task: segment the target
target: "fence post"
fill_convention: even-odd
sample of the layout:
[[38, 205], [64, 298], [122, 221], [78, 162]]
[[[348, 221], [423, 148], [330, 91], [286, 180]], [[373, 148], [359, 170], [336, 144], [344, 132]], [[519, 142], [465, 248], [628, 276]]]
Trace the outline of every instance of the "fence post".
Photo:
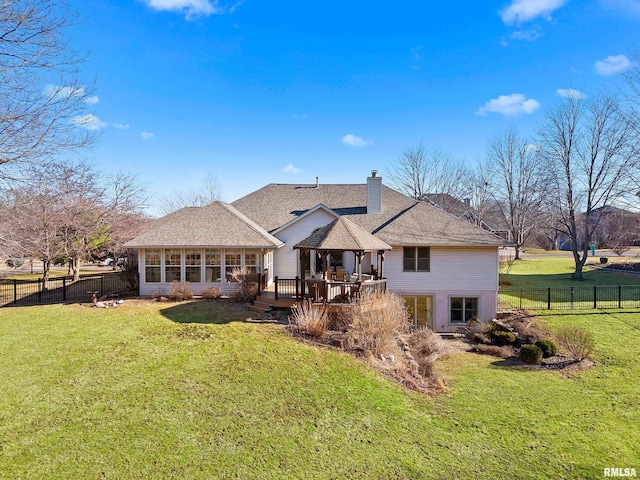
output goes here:
[[572, 311], [574, 308], [574, 287], [571, 287], [570, 290], [571, 309]]
[[275, 276], [274, 279], [274, 284], [275, 296], [275, 300], [278, 301], [278, 276]]
[[620, 284], [618, 287], [618, 308], [621, 308], [621, 291], [622, 289]]
[[100, 278], [100, 291], [101, 295], [105, 296], [104, 283], [104, 276], [103, 274]]
[[549, 311], [551, 308], [551, 289], [552, 288], [548, 287], [547, 296], [547, 307]]
[[39, 278], [37, 279], [38, 297], [38, 303], [42, 303], [42, 289], [44, 287], [44, 284], [42, 284], [42, 288], [41, 287], [41, 279]]
[[16, 304], [17, 304], [17, 280], [15, 279], [14, 278], [13, 283], [14, 300], [13, 303]]
[[67, 298], [66, 287], [66, 277], [64, 277], [62, 278], [63, 296], [63, 302], [66, 302]]
[[519, 305], [519, 310], [522, 310], [522, 304], [523, 290], [524, 289], [520, 288]]
[[597, 286], [594, 286], [594, 294], [593, 303], [594, 309], [597, 309]]

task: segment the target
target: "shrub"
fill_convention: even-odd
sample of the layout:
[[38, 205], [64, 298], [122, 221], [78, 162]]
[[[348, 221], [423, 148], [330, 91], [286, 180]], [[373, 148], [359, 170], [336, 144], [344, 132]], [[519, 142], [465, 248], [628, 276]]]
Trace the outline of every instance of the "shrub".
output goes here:
[[515, 352], [512, 346], [502, 346], [479, 344], [475, 344], [471, 349], [472, 352], [491, 355], [502, 358], [509, 358], [514, 356]]
[[349, 311], [351, 317], [347, 334], [348, 342], [351, 347], [360, 348], [376, 356], [395, 353], [398, 348], [396, 337], [408, 330], [409, 324], [406, 304], [402, 298], [389, 292], [376, 292], [355, 302]]
[[535, 345], [531, 344], [526, 344], [521, 347], [519, 356], [521, 361], [526, 364], [533, 365], [539, 365], [542, 359], [543, 353], [541, 348]]
[[489, 336], [485, 333], [480, 332], [476, 332], [470, 335], [470, 340], [477, 344], [490, 344], [491, 340]]
[[494, 330], [489, 333], [492, 343], [495, 345], [500, 346], [513, 345], [516, 341], [516, 335], [510, 332], [499, 330]]
[[20, 258], [8, 258], [5, 263], [8, 267], [12, 268], [17, 269], [23, 266], [25, 262], [24, 263], [24, 259]]
[[220, 288], [216, 287], [207, 287], [202, 291], [201, 296], [204, 299], [213, 299], [221, 297], [222, 291]]
[[443, 353], [444, 345], [441, 337], [428, 328], [421, 328], [409, 334], [408, 343], [411, 354], [418, 365], [420, 375], [426, 378], [433, 377], [433, 364]]
[[562, 326], [556, 333], [557, 339], [561, 346], [565, 348], [573, 359], [580, 361], [586, 358], [592, 353], [594, 346], [594, 340], [592, 334], [587, 330], [578, 326]]
[[193, 298], [193, 293], [191, 288], [188, 283], [183, 281], [181, 282], [174, 280], [171, 284], [167, 297], [174, 301], [181, 301]]
[[315, 304], [309, 299], [305, 299], [299, 304], [294, 304], [291, 310], [292, 312], [289, 318], [289, 323], [291, 327], [299, 332], [318, 338], [322, 336], [326, 330], [328, 319], [327, 310], [324, 305]]
[[555, 356], [557, 353], [557, 346], [550, 340], [540, 340], [535, 343], [536, 347], [537, 346], [542, 350], [542, 354], [543, 358], [547, 358]]
[[239, 283], [239, 289], [232, 297], [234, 301], [245, 303], [252, 301], [257, 297], [258, 291], [259, 274], [253, 272], [247, 268], [233, 268], [230, 274], [231, 281]]

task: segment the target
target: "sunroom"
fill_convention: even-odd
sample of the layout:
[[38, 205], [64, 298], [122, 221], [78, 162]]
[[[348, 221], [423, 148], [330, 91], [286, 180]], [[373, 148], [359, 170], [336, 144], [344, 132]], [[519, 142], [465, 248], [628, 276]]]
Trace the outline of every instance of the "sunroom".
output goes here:
[[188, 282], [195, 295], [209, 287], [214, 286], [221, 288], [223, 294], [233, 293], [238, 287], [231, 274], [236, 269], [247, 269], [254, 273], [260, 274], [261, 286], [265, 288], [273, 282], [273, 251], [282, 246], [281, 242], [231, 206], [220, 202], [215, 202], [205, 207], [194, 207], [182, 209], [159, 220], [150, 230], [125, 245], [130, 248], [138, 248], [140, 295], [149, 295], [155, 292], [168, 293], [172, 282]]

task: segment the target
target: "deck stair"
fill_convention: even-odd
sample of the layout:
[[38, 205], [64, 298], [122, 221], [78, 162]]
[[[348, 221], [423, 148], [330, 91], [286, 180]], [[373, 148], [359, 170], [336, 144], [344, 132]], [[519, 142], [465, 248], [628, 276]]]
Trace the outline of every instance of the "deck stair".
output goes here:
[[272, 310], [273, 306], [268, 301], [264, 301], [267, 299], [262, 299], [259, 297], [254, 300], [252, 305], [249, 306], [249, 310], [258, 313], [266, 313]]

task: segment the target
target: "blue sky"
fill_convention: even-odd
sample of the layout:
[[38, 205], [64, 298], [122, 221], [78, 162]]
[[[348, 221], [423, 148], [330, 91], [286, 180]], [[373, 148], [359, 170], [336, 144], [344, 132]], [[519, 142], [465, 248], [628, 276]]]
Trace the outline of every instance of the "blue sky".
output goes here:
[[235, 3], [211, 0], [70, 0], [69, 5], [84, 21], [68, 31], [72, 45], [91, 54], [82, 71], [83, 80], [96, 86], [90, 127], [101, 130], [100, 143], [88, 155], [101, 170], [135, 172], [154, 194], [198, 188], [205, 177], [216, 177], [222, 185], [223, 200], [232, 201], [270, 182], [313, 183], [317, 175], [323, 183], [362, 183], [372, 168], [384, 172], [403, 151], [422, 142], [427, 148], [439, 147], [457, 159], [471, 163], [482, 157], [490, 137], [514, 124], [523, 133], [533, 133], [558, 95], [618, 91], [623, 85], [620, 73], [629, 66], [630, 52], [640, 46], [640, 0], [531, 0], [464, 2], [317, 2], [245, 0]]

